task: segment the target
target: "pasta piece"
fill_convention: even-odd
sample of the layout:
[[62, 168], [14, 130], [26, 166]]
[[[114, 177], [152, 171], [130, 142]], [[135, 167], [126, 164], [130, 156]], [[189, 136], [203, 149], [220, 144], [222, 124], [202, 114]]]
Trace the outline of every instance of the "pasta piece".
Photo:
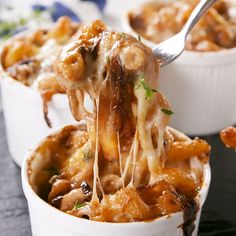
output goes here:
[[223, 143], [229, 148], [236, 148], [236, 128], [234, 127], [229, 127], [221, 131], [220, 136]]
[[170, 161], [182, 161], [190, 159], [192, 157], [201, 157], [201, 155], [206, 154], [204, 155], [209, 155], [211, 149], [209, 145], [206, 141], [197, 138], [191, 141], [181, 142], [179, 142], [177, 141], [172, 144], [168, 152], [167, 153], [167, 160]]

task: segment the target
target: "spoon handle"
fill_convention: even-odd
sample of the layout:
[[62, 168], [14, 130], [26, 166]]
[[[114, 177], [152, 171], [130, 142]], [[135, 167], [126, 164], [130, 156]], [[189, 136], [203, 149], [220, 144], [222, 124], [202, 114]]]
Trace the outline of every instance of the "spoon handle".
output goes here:
[[206, 13], [206, 11], [218, 0], [200, 0], [199, 4], [197, 5], [191, 14], [182, 31], [184, 34], [186, 39], [187, 36], [190, 32], [194, 26], [198, 21], [201, 16]]

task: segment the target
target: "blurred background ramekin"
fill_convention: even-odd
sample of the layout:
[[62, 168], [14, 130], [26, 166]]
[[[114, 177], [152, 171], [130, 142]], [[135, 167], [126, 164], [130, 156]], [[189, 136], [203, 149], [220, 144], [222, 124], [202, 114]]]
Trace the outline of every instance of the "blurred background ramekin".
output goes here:
[[[0, 112], [3, 108], [7, 136], [8, 146], [11, 155], [14, 160], [20, 167], [25, 154], [30, 146], [38, 139], [43, 136], [50, 130], [45, 121], [43, 113], [43, 105], [40, 93], [35, 89], [23, 85], [12, 78], [4, 72], [0, 71], [1, 94], [0, 103]], [[38, 2], [29, 0], [24, 2], [18, 1], [3, 1], [0, 5], [0, 11], [1, 15], [0, 20], [4, 27], [4, 31], [0, 32], [0, 44], [4, 43], [5, 39], [17, 33], [27, 29], [29, 31], [33, 29], [52, 25], [60, 16], [65, 15], [76, 21], [86, 21], [95, 18], [101, 18], [101, 12], [104, 7], [105, 0], [97, 2], [91, 1], [78, 1], [74, 0], [66, 1], [42, 1]], [[63, 125], [74, 123], [69, 107], [68, 99], [65, 94], [55, 94], [48, 106], [49, 113], [48, 115], [54, 129]], [[86, 99], [86, 106], [91, 109], [91, 103]], [[87, 9], [91, 10], [87, 15]], [[21, 19], [20, 24], [18, 19]]]
[[[12, 157], [17, 164], [21, 166], [25, 154], [30, 146], [37, 140], [50, 130], [45, 121], [43, 111], [43, 105], [40, 93], [35, 89], [27, 87], [13, 79], [8, 74], [4, 72], [0, 64], [0, 83], [1, 87], [0, 110], [3, 109], [9, 150]], [[0, 44], [3, 48], [7, 39], [16, 37], [13, 35], [20, 33], [25, 34], [39, 28], [46, 28], [51, 26], [57, 21], [59, 17], [66, 15], [76, 22], [85, 22], [95, 18], [101, 18], [103, 9], [105, 5], [106, 0], [96, 1], [84, 1], [76, 0], [62, 1], [46, 0], [36, 1], [32, 0], [22, 1], [4, 1], [0, 5]], [[63, 125], [75, 123], [70, 111], [68, 99], [65, 94], [55, 94], [48, 106], [49, 113], [48, 116], [54, 129]], [[86, 98], [86, 107], [91, 109], [91, 102]], [[89, 8], [89, 15], [87, 11]]]
[[208, 52], [202, 53], [185, 51], [181, 57], [174, 62], [174, 63], [162, 68], [160, 74], [160, 88], [168, 99], [174, 112], [171, 122], [171, 125], [175, 128], [179, 129], [185, 133], [192, 136], [201, 135], [207, 135], [216, 133], [228, 126], [236, 123], [236, 106], [235, 108], [236, 95], [235, 91], [236, 85], [236, 49], [230, 49], [216, 52]]
[[[1, 83], [2, 103], [4, 115], [8, 146], [11, 155], [15, 162], [20, 166], [22, 165], [23, 159], [30, 146], [40, 138], [50, 131], [50, 128], [48, 127], [44, 118], [43, 109], [43, 104], [41, 96], [39, 92], [29, 87], [27, 87], [18, 82], [3, 72], [0, 79]], [[63, 94], [55, 94], [48, 106], [49, 113], [48, 115], [54, 129], [55, 128], [66, 124], [75, 123], [70, 111], [67, 95]]]
[[[129, 223], [109, 223], [92, 221], [78, 218], [62, 212], [48, 204], [39, 197], [30, 184], [34, 184], [33, 177], [34, 172], [44, 167], [46, 156], [40, 155], [36, 155], [32, 158], [34, 152], [44, 143], [45, 139], [37, 142], [26, 155], [23, 163], [22, 172], [22, 182], [24, 193], [27, 199], [33, 236], [43, 236], [47, 235], [68, 236], [121, 236], [119, 235], [128, 236], [132, 235], [139, 236], [155, 236], [159, 235], [172, 236], [183, 236], [183, 231], [181, 226], [184, 222], [183, 213], [181, 212], [162, 217], [152, 221]], [[209, 164], [203, 164], [203, 182], [202, 187], [197, 197], [199, 201], [200, 206], [195, 223], [196, 228], [191, 236], [197, 236], [197, 234], [200, 218], [202, 208], [207, 196], [209, 188], [211, 176], [210, 168]], [[59, 130], [51, 133], [50, 136], [58, 134], [63, 130], [59, 128]]]
[[[166, 66], [161, 68], [160, 72], [159, 81], [160, 89], [169, 101], [174, 114], [171, 118], [170, 125], [186, 134], [193, 136], [198, 136], [214, 134], [226, 127], [236, 123], [236, 105], [235, 107], [236, 95], [235, 91], [236, 85], [236, 48], [217, 51], [207, 52], [184, 51], [182, 55], [174, 62]], [[133, 4], [132, 8], [124, 13], [122, 21], [124, 30], [137, 38], [137, 34], [130, 25], [128, 14], [131, 10], [135, 8], [141, 4]], [[154, 42], [141, 38], [142, 42], [152, 48], [157, 45]]]

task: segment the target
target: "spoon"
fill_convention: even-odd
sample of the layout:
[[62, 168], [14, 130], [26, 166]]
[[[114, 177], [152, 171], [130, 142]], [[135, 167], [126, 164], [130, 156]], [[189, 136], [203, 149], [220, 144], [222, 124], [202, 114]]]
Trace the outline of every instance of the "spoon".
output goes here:
[[194, 26], [202, 16], [217, 0], [200, 0], [199, 4], [197, 5], [191, 14], [188, 20], [181, 31], [175, 35], [159, 44], [155, 47], [153, 49], [153, 53], [156, 58], [160, 61], [161, 66], [163, 66], [167, 65], [172, 62], [180, 56], [184, 50], [187, 36], [191, 31]]

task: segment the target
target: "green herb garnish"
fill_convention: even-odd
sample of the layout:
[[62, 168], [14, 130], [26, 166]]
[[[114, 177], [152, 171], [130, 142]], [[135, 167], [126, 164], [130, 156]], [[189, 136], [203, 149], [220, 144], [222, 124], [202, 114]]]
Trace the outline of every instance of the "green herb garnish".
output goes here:
[[106, 57], [106, 62], [109, 63], [110, 62], [110, 58], [108, 54]]
[[28, 21], [24, 18], [20, 18], [19, 23], [21, 25], [25, 25], [27, 22]]
[[16, 33], [17, 29], [22, 29], [22, 28], [27, 22], [27, 20], [23, 18], [21, 18], [16, 22], [6, 22], [4, 21], [0, 22], [0, 37], [6, 39], [10, 37], [12, 35]]
[[124, 39], [128, 38], [127, 37], [126, 34], [122, 32], [123, 33], [119, 33], [120, 37]]
[[[136, 87], [137, 90], [138, 88], [143, 87], [145, 90], [146, 95], [145, 93], [145, 99], [151, 98], [155, 92], [159, 92], [157, 90], [150, 87], [149, 84], [146, 83], [144, 79], [145, 78], [141, 78], [140, 80], [139, 78], [139, 81]], [[142, 75], [142, 74], [137, 75], [140, 77], [145, 77], [143, 76]]]
[[33, 13], [36, 18], [39, 18], [41, 16], [42, 12], [43, 11], [36, 9], [38, 10], [34, 10]]
[[73, 208], [73, 210], [78, 210], [80, 208], [85, 206], [86, 204], [87, 203], [82, 203], [76, 202]]
[[91, 152], [87, 152], [85, 153], [84, 151], [83, 161], [85, 161], [85, 162], [90, 160], [92, 157], [93, 156]]
[[174, 114], [174, 112], [170, 110], [162, 108], [161, 111], [165, 114], [169, 116]]
[[10, 37], [16, 29], [17, 27], [17, 23], [13, 22], [12, 23], [10, 22], [0, 22], [0, 37], [8, 36]]
[[199, 193], [201, 188], [199, 186], [195, 188], [195, 192], [198, 194]]

